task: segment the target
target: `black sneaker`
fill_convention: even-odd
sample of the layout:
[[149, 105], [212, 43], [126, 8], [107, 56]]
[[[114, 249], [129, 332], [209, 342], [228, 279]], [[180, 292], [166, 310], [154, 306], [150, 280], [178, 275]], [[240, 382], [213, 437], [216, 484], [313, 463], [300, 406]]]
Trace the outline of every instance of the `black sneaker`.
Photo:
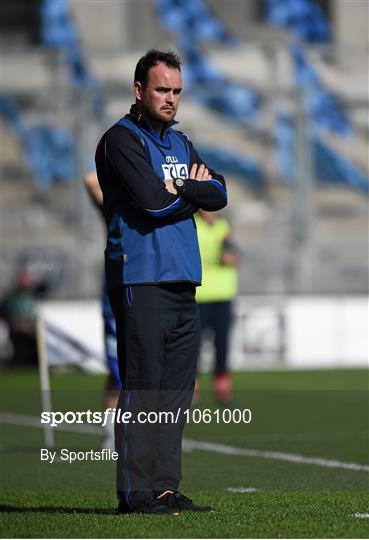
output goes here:
[[138, 505], [135, 509], [131, 510], [126, 504], [120, 501], [118, 507], [118, 514], [165, 514], [178, 515], [179, 511], [175, 504], [173, 492], [165, 492], [157, 498], [148, 502], [144, 502]]
[[175, 505], [171, 506], [164, 500], [153, 500], [153, 501], [139, 505], [132, 513], [147, 514], [167, 514], [178, 515], [179, 511]]
[[201, 505], [193, 503], [193, 501], [179, 492], [174, 492], [174, 498], [176, 507], [180, 512], [184, 511], [203, 512], [211, 512], [213, 511], [211, 507], [206, 505]]
[[117, 511], [118, 514], [129, 514], [133, 512], [126, 503], [120, 500], [119, 501]]

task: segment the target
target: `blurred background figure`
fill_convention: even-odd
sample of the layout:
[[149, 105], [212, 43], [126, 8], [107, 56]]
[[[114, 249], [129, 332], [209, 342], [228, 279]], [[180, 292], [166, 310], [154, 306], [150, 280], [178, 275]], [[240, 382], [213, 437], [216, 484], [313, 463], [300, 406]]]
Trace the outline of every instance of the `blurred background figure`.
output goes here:
[[[105, 278], [103, 282], [102, 307], [102, 314], [104, 322], [104, 343], [105, 357], [108, 373], [104, 391], [103, 402], [104, 409], [114, 409], [117, 405], [121, 384], [118, 366], [117, 352], [116, 329], [115, 321], [110, 304], [109, 298], [105, 288]], [[88, 171], [84, 178], [84, 183], [91, 200], [99, 212], [101, 218], [103, 218], [102, 212], [103, 204], [103, 195], [98, 181], [96, 171]], [[114, 450], [114, 423], [108, 422], [104, 427], [104, 432], [102, 444], [102, 448]]]
[[58, 285], [62, 279], [63, 271], [63, 260], [55, 250], [43, 251], [25, 250], [18, 258], [14, 281], [4, 293], [0, 305], [0, 317], [5, 325], [4, 329], [10, 343], [10, 348], [6, 360], [12, 366], [26, 366], [37, 365], [38, 357], [36, 329], [36, 311], [38, 302], [48, 296]]
[[0, 307], [0, 316], [7, 324], [12, 350], [10, 361], [12, 366], [29, 365], [37, 365], [38, 358], [37, 353], [36, 328], [35, 321], [35, 311], [38, 294], [37, 293], [37, 288], [30, 272], [27, 268], [19, 269], [19, 271], [14, 284], [2, 299]]
[[[212, 330], [215, 353], [213, 372], [213, 391], [215, 400], [221, 404], [225, 405], [230, 403], [233, 395], [231, 378], [228, 365], [229, 334], [232, 318], [232, 302], [237, 293], [237, 272], [236, 267], [239, 261], [238, 251], [231, 239], [231, 228], [229, 222], [218, 213], [199, 210], [195, 217], [197, 228], [202, 264], [202, 286], [197, 288], [196, 297], [199, 307], [203, 336], [207, 330]], [[199, 398], [199, 382], [197, 379], [194, 401]]]

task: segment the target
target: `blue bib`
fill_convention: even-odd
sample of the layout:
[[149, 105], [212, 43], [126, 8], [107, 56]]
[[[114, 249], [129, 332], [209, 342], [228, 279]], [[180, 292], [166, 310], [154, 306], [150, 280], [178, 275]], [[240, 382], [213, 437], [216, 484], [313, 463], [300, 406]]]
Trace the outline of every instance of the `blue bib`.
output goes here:
[[[177, 282], [191, 282], [197, 285], [201, 284], [201, 262], [196, 227], [193, 217], [176, 222], [167, 223], [161, 217], [166, 215], [167, 209], [155, 211], [159, 218], [145, 219], [141, 211], [128, 208], [126, 194], [122, 192], [122, 203], [108, 225], [108, 240], [105, 255], [107, 288], [110, 289], [122, 285]], [[131, 130], [138, 135], [156, 175], [164, 180], [178, 178], [188, 178], [190, 165], [189, 149], [186, 137], [169, 127], [166, 131], [163, 140], [153, 132], [138, 126], [128, 118], [123, 118], [117, 123]], [[178, 197], [178, 202], [174, 203], [180, 205], [182, 200]]]

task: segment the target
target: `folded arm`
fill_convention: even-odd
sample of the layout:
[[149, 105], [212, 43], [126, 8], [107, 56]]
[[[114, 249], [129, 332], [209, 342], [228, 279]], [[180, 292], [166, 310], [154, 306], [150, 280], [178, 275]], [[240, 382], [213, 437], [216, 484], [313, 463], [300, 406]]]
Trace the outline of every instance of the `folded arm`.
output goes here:
[[223, 176], [218, 174], [212, 169], [207, 167], [195, 149], [190, 141], [188, 141], [190, 152], [190, 177], [186, 182], [186, 188], [182, 195], [187, 200], [196, 206], [205, 210], [212, 211], [219, 210], [227, 205], [227, 194], [225, 180]]
[[155, 172], [148, 158], [144, 147], [139, 137], [130, 130], [120, 126], [115, 126], [106, 135], [99, 145], [96, 156], [96, 164], [104, 158], [108, 174], [112, 171], [114, 180], [120, 183], [129, 194], [134, 204], [147, 214], [155, 218], [174, 217], [179, 220], [192, 216], [198, 209], [194, 202], [168, 192], [163, 181]]

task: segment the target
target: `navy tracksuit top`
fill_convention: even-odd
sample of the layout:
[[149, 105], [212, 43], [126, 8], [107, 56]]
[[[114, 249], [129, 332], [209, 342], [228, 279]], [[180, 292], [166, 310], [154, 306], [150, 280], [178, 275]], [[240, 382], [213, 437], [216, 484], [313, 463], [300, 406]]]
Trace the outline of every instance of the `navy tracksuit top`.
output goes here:
[[105, 256], [106, 281], [108, 290], [123, 285], [150, 284], [176, 282], [189, 282], [199, 285], [201, 281], [201, 263], [196, 228], [193, 215], [200, 206], [212, 211], [226, 205], [227, 198], [224, 178], [211, 170], [212, 180], [202, 181], [188, 180], [183, 196], [173, 195], [166, 191], [163, 180], [178, 178], [188, 179], [192, 163], [203, 163], [185, 135], [167, 126], [161, 138], [137, 114], [134, 105], [130, 113], [104, 134], [97, 148], [96, 161], [98, 176], [104, 198], [104, 215], [107, 223], [108, 233]]

